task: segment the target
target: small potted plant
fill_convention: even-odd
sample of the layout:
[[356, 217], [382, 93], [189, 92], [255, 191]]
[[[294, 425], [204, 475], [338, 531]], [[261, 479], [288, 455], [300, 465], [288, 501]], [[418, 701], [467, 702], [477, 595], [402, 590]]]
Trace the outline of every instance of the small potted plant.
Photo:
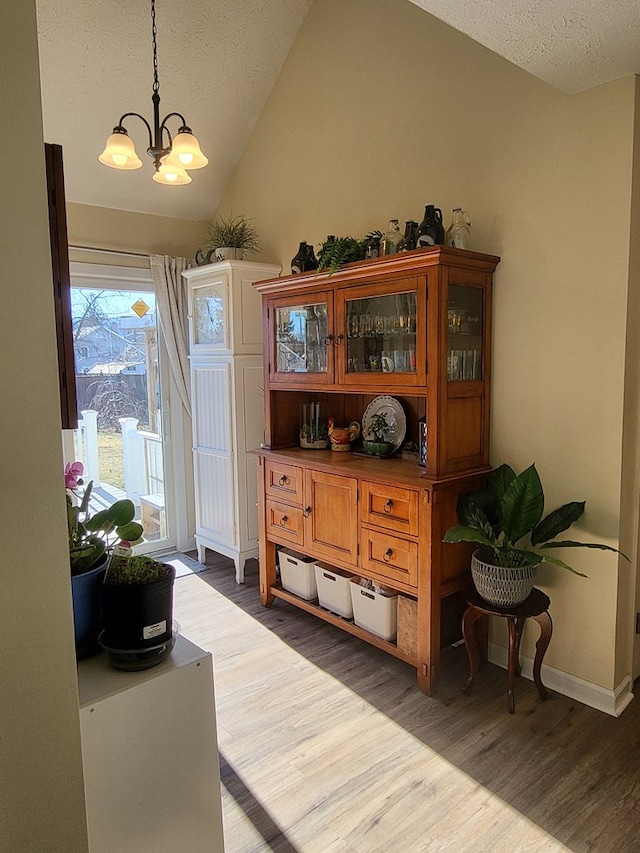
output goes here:
[[127, 542], [115, 547], [99, 586], [104, 626], [100, 641], [112, 664], [121, 669], [136, 670], [145, 669], [160, 662], [172, 647], [174, 639], [173, 610], [173, 588], [175, 577], [175, 567], [144, 555], [133, 555]]
[[231, 259], [243, 260], [246, 252], [257, 252], [261, 248], [257, 231], [246, 217], [240, 215], [226, 219], [222, 215], [208, 224], [208, 233], [204, 244], [196, 253], [196, 262], [200, 264], [209, 263], [215, 260], [219, 261]]
[[68, 537], [76, 651], [78, 659], [98, 652], [97, 638], [101, 628], [101, 620], [98, 587], [98, 577], [104, 569], [111, 550], [124, 539], [130, 542], [140, 541], [144, 528], [134, 520], [135, 508], [131, 500], [125, 499], [117, 501], [109, 507], [94, 514], [90, 515], [90, 501], [94, 481], [88, 483], [81, 497], [78, 490], [83, 484], [82, 475], [84, 470], [81, 461], [66, 464], [64, 475], [66, 495]]
[[518, 474], [508, 465], [504, 464], [490, 473], [487, 488], [476, 493], [460, 495], [457, 511], [461, 524], [450, 528], [445, 532], [444, 541], [449, 543], [470, 542], [478, 546], [472, 557], [471, 570], [474, 583], [480, 595], [489, 603], [502, 607], [513, 607], [525, 601], [531, 591], [538, 567], [543, 563], [555, 565], [583, 577], [587, 577], [563, 561], [549, 555], [549, 549], [583, 547], [612, 551], [628, 558], [616, 549], [603, 544], [564, 540], [555, 541], [555, 537], [569, 528], [584, 512], [585, 502], [570, 502], [544, 516], [544, 492], [535, 464]]
[[327, 270], [331, 276], [339, 267], [347, 263], [361, 261], [368, 257], [367, 251], [374, 240], [378, 240], [382, 235], [380, 231], [372, 231], [360, 240], [349, 236], [341, 237], [332, 236], [321, 245], [318, 256], [318, 271]]
[[363, 446], [366, 452], [372, 455], [379, 456], [389, 456], [393, 451], [394, 447], [393, 443], [389, 440], [389, 436], [393, 434], [393, 429], [388, 422], [386, 414], [382, 412], [372, 416], [372, 417], [364, 432]]

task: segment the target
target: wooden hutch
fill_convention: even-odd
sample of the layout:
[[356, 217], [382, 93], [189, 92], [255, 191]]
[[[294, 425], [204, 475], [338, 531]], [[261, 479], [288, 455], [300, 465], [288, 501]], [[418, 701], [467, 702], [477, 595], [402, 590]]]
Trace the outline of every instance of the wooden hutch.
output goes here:
[[[492, 275], [500, 258], [447, 247], [437, 246], [344, 266], [333, 273], [309, 273], [257, 282], [253, 285], [262, 294], [265, 377], [265, 441], [259, 452], [258, 493], [261, 602], [267, 607], [277, 596], [415, 666], [420, 688], [429, 695], [436, 688], [441, 644], [459, 638], [462, 588], [469, 583], [470, 547], [442, 544], [444, 530], [457, 522], [456, 503], [459, 493], [479, 488], [489, 468], [490, 344]], [[281, 588], [276, 571], [278, 546], [285, 546], [399, 591], [413, 616], [410, 640], [403, 647], [375, 636], [355, 624]], [[388, 459], [359, 454], [357, 444], [347, 453], [301, 448], [299, 438], [303, 407], [318, 402], [322, 421], [333, 415], [338, 426], [361, 420], [369, 403], [379, 395], [392, 395], [401, 405], [407, 421], [404, 442], [420, 443], [419, 421], [426, 420], [426, 465], [421, 467], [415, 454], [399, 451]]]

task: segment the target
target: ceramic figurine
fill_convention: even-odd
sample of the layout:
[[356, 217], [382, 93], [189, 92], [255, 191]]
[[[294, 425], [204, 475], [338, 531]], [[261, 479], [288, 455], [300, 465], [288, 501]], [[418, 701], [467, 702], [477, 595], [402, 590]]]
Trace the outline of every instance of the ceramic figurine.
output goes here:
[[360, 424], [355, 421], [351, 422], [348, 427], [335, 427], [335, 418], [331, 417], [328, 420], [328, 432], [332, 451], [351, 451], [351, 442], [358, 438], [360, 434]]

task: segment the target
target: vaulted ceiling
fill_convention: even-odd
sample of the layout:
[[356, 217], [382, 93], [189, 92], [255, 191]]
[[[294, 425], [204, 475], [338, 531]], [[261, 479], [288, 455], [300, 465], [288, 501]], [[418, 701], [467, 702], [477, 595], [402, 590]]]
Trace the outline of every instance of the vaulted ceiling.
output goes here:
[[[45, 140], [63, 145], [67, 199], [74, 202], [197, 220], [211, 217], [240, 157], [313, 0], [182, 0], [178, 3], [158, 0], [156, 12], [161, 117], [175, 110], [183, 114], [210, 160], [208, 168], [192, 172], [193, 183], [181, 188], [166, 188], [152, 181], [153, 165], [144, 155], [149, 134], [140, 120], [130, 118], [126, 125], [145, 166], [135, 172], [107, 169], [96, 161], [108, 135], [125, 112], [138, 112], [151, 122], [153, 77], [150, 2], [119, 0], [36, 0], [37, 7]], [[640, 71], [640, 12], [638, 0], [564, 0], [458, 0], [409, 0], [547, 83], [571, 94]], [[173, 119], [169, 129], [175, 131], [180, 123]]]

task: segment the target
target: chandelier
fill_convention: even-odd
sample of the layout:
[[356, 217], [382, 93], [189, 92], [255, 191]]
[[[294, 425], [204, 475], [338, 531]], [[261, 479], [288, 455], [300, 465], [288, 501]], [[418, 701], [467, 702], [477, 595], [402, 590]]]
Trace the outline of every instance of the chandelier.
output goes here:
[[[136, 112], [128, 112], [123, 115], [107, 140], [105, 148], [98, 159], [103, 164], [116, 169], [129, 170], [141, 168], [143, 164], [136, 152], [134, 144], [122, 122], [130, 116], [138, 117], [146, 125], [149, 136], [149, 145], [146, 153], [153, 158], [155, 169], [153, 180], [159, 183], [169, 185], [181, 185], [190, 183], [192, 179], [186, 170], [200, 169], [208, 164], [208, 160], [201, 151], [199, 143], [181, 114], [176, 112], [170, 113], [160, 120], [160, 101], [157, 58], [155, 0], [151, 0], [152, 35], [154, 76], [152, 100], [153, 104], [153, 129], [145, 118]], [[173, 139], [167, 125], [168, 120], [175, 117], [182, 122]]]

